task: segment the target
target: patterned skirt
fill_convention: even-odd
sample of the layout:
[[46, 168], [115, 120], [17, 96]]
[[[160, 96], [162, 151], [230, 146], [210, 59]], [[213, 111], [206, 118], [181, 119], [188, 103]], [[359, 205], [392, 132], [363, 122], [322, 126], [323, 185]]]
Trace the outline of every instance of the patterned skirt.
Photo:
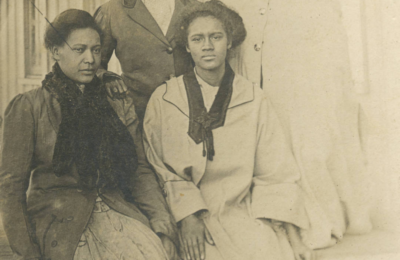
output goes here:
[[75, 253], [74, 260], [164, 260], [168, 260], [168, 257], [158, 236], [149, 228], [139, 221], [119, 213], [111, 209], [98, 197], [88, 225], [81, 237], [79, 244]]

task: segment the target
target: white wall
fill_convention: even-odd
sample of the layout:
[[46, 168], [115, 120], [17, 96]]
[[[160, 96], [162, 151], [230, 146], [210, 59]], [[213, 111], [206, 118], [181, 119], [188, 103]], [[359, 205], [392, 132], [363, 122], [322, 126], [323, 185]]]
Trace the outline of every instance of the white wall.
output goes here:
[[366, 115], [368, 121], [366, 129], [369, 137], [367, 150], [368, 154], [368, 169], [371, 186], [371, 192], [374, 202], [371, 211], [374, 223], [377, 227], [391, 230], [395, 229], [400, 230], [400, 197], [399, 193], [400, 183], [400, 72], [400, 1], [392, 0], [341, 0], [343, 15], [343, 22], [347, 31], [348, 37], [354, 89]]

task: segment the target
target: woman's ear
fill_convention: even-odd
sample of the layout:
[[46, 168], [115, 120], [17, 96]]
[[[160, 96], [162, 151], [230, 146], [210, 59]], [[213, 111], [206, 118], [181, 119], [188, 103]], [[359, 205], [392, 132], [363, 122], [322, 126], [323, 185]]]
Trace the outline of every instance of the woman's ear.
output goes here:
[[57, 61], [61, 60], [60, 59], [60, 57], [59, 48], [57, 47], [53, 47], [51, 50], [52, 56], [53, 54], [53, 59]]
[[191, 52], [187, 44], [186, 46], [186, 50], [189, 54]]

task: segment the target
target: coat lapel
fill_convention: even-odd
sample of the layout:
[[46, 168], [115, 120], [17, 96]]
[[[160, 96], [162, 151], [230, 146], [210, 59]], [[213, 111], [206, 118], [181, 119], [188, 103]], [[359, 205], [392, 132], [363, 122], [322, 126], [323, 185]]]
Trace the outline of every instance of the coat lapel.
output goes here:
[[164, 93], [163, 99], [167, 102], [171, 103], [185, 115], [189, 118], [189, 111], [188, 100], [186, 91], [182, 75], [178, 78], [173, 77], [168, 82], [167, 80], [166, 85], [167, 85], [165, 95]]
[[228, 108], [229, 109], [248, 103], [253, 101], [254, 99], [254, 89], [256, 86], [246, 79], [241, 76], [236, 74], [235, 77], [233, 84], [233, 88], [232, 97], [230, 102]]
[[121, 0], [124, 10], [131, 19], [148, 31], [166, 45], [171, 46], [167, 39], [164, 35], [157, 23], [146, 7], [141, 0], [131, 1]]
[[[181, 0], [175, 0], [175, 6], [173, 14], [167, 31], [166, 38], [167, 38], [169, 42], [174, 43], [175, 32], [176, 32], [177, 28], [177, 24], [179, 20], [179, 15], [184, 6]], [[174, 45], [176, 44], [172, 44]], [[176, 46], [172, 46], [174, 47]]]

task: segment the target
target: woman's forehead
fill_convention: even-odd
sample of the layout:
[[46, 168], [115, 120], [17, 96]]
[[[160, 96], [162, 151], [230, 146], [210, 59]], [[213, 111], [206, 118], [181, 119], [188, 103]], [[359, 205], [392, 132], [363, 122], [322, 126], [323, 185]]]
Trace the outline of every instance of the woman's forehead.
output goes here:
[[193, 34], [209, 32], [225, 32], [224, 26], [220, 20], [212, 16], [207, 16], [205, 17], [198, 17], [193, 20], [190, 24], [188, 28], [188, 33], [189, 35]]
[[70, 45], [78, 44], [89, 45], [99, 45], [101, 44], [100, 40], [100, 36], [97, 31], [91, 28], [83, 28], [79, 29], [76, 29], [72, 31], [69, 35], [67, 40]]

